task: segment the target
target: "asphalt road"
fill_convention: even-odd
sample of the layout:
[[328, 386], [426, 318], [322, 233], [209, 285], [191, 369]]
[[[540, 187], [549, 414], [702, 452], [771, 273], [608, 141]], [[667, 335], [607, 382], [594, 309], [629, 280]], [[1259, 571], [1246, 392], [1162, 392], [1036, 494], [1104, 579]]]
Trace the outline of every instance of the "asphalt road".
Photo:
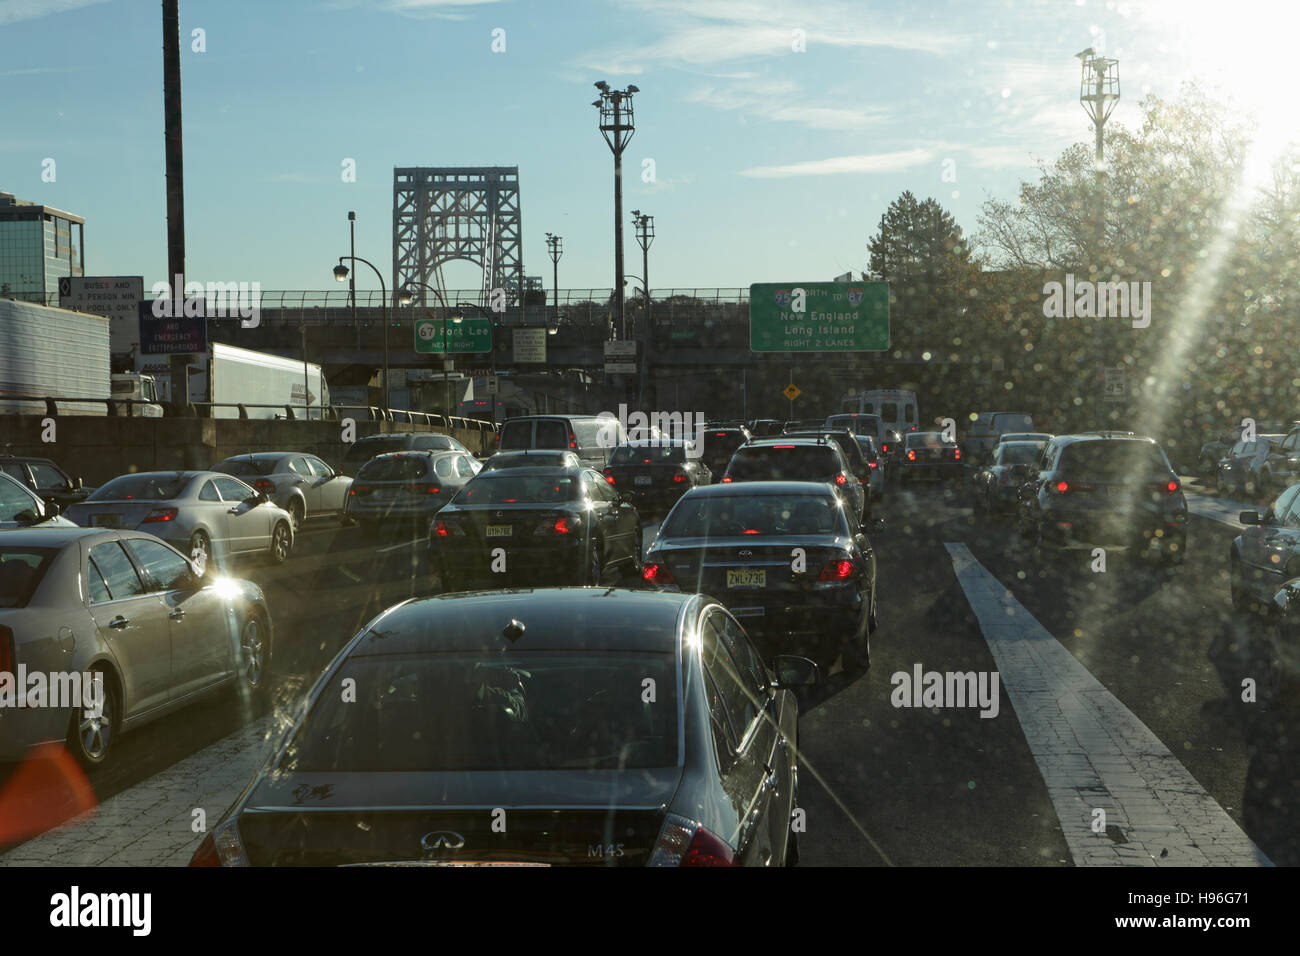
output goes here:
[[[1043, 724], [1011, 703], [1008, 688], [1015, 675], [1005, 672], [996, 716], [982, 717], [977, 707], [895, 707], [893, 674], [923, 671], [993, 673], [999, 670], [990, 641], [999, 629], [968, 597], [972, 580], [994, 580], [1017, 624], [1040, 625], [1101, 688], [1098, 693], [1126, 708], [1159, 742], [1139, 748], [1138, 762], [1159, 760], [1160, 743], [1195, 781], [1192, 785], [1160, 784], [1175, 789], [1201, 789], [1276, 865], [1300, 864], [1300, 790], [1295, 777], [1300, 711], [1261, 690], [1257, 702], [1243, 702], [1242, 679], [1262, 677], [1263, 625], [1233, 612], [1228, 597], [1226, 552], [1236, 531], [1220, 520], [1191, 518], [1187, 563], [1169, 569], [1112, 551], [1102, 572], [1082, 553], [1035, 565], [1008, 522], [974, 514], [960, 487], [915, 486], [903, 491], [890, 487], [871, 537], [879, 562], [879, 629], [872, 639], [872, 667], [862, 675], [833, 670], [820, 686], [802, 692], [800, 804], [808, 813], [800, 850], [804, 865], [971, 865], [1068, 866], [1080, 862], [1065, 828], [1075, 825], [1061, 810], [1061, 786], [1043, 755]], [[363, 541], [358, 529], [308, 525], [291, 560], [279, 568], [249, 563], [236, 571], [262, 584], [276, 621], [275, 698], [282, 703], [312, 683], [340, 647], [380, 610], [407, 597], [436, 592], [421, 540]], [[259, 718], [231, 695], [186, 710], [121, 739], [115, 765], [92, 779], [98, 801], [126, 792]], [[1029, 675], [1049, 692], [1064, 671]], [[970, 554], [963, 577], [955, 571], [958, 554]], [[0, 786], [13, 769], [0, 767]]]

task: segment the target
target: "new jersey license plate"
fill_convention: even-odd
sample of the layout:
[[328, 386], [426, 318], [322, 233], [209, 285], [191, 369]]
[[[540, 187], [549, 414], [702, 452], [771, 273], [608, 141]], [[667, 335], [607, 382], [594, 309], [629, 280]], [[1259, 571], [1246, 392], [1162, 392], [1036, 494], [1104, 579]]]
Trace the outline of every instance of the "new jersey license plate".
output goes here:
[[512, 526], [508, 525], [488, 525], [486, 528], [486, 537], [509, 537], [512, 533]]
[[760, 588], [766, 586], [766, 571], [762, 569], [727, 569], [727, 588]]

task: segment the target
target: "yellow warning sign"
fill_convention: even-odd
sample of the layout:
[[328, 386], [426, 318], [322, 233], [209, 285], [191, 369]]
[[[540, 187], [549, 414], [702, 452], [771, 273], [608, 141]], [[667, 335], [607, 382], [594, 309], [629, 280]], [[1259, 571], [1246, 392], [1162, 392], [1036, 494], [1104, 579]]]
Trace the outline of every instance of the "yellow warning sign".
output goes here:
[[783, 395], [790, 401], [794, 401], [801, 394], [801, 390], [791, 382], [783, 391]]

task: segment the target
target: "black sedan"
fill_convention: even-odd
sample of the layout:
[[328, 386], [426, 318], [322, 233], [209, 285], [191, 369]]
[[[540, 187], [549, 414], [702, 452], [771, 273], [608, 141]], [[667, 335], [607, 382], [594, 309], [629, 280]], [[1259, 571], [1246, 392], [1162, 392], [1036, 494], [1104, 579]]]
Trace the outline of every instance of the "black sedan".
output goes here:
[[695, 454], [694, 446], [682, 440], [663, 439], [655, 443], [623, 444], [613, 450], [604, 472], [606, 480], [631, 501], [642, 515], [664, 514], [681, 496], [692, 488], [712, 483], [712, 473]]
[[754, 437], [748, 429], [743, 426], [718, 425], [705, 427], [702, 437], [702, 461], [718, 479], [723, 475], [735, 451]]
[[797, 702], [789, 688], [815, 680], [816, 667], [802, 658], [781, 658], [774, 678], [728, 611], [704, 596], [573, 588], [448, 595], [404, 602], [379, 615], [345, 646], [312, 690], [283, 742], [197, 850], [190, 865], [655, 866], [789, 865], [798, 857], [791, 819], [797, 804]]
[[900, 484], [916, 479], [933, 479], [941, 481], [962, 478], [964, 474], [964, 464], [961, 451], [956, 442], [945, 438], [942, 432], [910, 432], [904, 438], [899, 459], [899, 470]]
[[1253, 511], [1243, 511], [1239, 516], [1240, 522], [1247, 526], [1232, 543], [1229, 555], [1230, 594], [1233, 605], [1240, 609], [1256, 606], [1271, 608], [1276, 594], [1286, 582], [1300, 576], [1300, 484], [1293, 484], [1283, 491], [1262, 515]]
[[1029, 478], [1031, 466], [1046, 441], [1027, 441], [1000, 442], [993, 447], [990, 461], [977, 470], [972, 479], [972, 500], [974, 510], [991, 513], [1014, 512], [1017, 506], [1019, 487]]
[[681, 499], [664, 521], [645, 558], [644, 580], [659, 588], [716, 595], [745, 625], [767, 660], [780, 653], [803, 653], [825, 666], [843, 655], [846, 666], [860, 670], [869, 666], [869, 639], [876, 626], [876, 557], [848, 502], [829, 485], [804, 482], [748, 482], [698, 488]]
[[440, 573], [443, 591], [463, 590], [478, 584], [499, 587], [603, 583], [613, 569], [633, 577], [640, 568], [641, 529], [638, 511], [600, 473], [588, 468], [552, 468], [538, 467], [484, 471], [471, 480], [432, 520], [428, 537], [431, 566]]

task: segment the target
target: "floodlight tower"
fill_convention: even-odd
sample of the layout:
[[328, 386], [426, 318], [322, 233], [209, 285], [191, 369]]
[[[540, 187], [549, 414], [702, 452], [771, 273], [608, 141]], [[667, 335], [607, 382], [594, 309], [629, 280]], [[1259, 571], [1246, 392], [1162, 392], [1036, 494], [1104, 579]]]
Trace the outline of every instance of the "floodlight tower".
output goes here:
[[600, 117], [599, 127], [614, 156], [615, 162], [615, 280], [614, 285], [615, 309], [620, 339], [627, 339], [624, 309], [624, 277], [622, 199], [622, 153], [635, 131], [632, 95], [640, 91], [632, 84], [624, 90], [611, 89], [605, 80], [594, 84], [601, 96], [592, 105], [598, 108]]

